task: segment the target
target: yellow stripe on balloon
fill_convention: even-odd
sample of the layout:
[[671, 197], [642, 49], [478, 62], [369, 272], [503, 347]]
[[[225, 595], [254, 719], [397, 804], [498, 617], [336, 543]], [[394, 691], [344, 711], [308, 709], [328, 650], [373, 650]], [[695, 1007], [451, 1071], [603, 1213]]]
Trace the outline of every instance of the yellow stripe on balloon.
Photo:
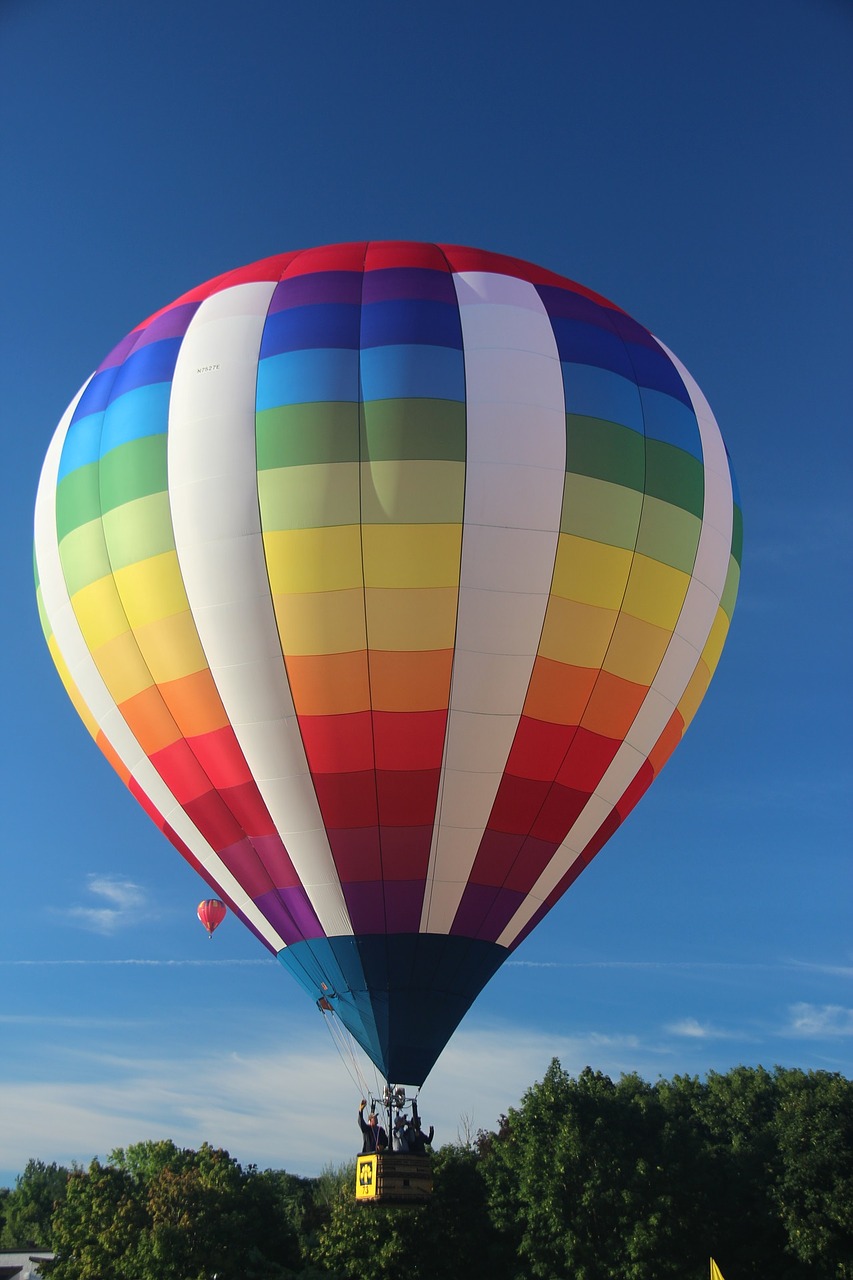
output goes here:
[[369, 588], [425, 588], [453, 586], [459, 582], [462, 529], [458, 524], [363, 526], [365, 585]]
[[635, 554], [621, 611], [674, 632], [690, 581], [690, 575], [682, 571], [640, 554]]
[[312, 592], [339, 591], [362, 586], [361, 533], [358, 525], [343, 526], [305, 530], [281, 530], [264, 532], [264, 543], [270, 587], [274, 596]]
[[719, 606], [702, 654], [703, 659], [708, 666], [710, 673], [713, 674], [719, 661], [728, 631], [730, 623], [729, 618], [723, 609]]
[[134, 631], [160, 619], [174, 615], [188, 609], [188, 602], [175, 550], [164, 553], [115, 571], [114, 578], [129, 622]]
[[283, 650], [290, 655], [316, 655], [351, 652], [364, 649], [366, 645], [363, 590], [359, 587], [346, 590], [274, 595], [273, 602]]
[[91, 652], [103, 680], [118, 705], [153, 685], [154, 680], [149, 667], [144, 661], [133, 633], [127, 630]]
[[623, 612], [617, 621], [602, 668], [629, 681], [650, 686], [657, 672], [671, 638], [672, 631]]
[[618, 617], [618, 611], [552, 595], [549, 602], [539, 647], [539, 654], [553, 660], [584, 668], [598, 668], [602, 663]]
[[425, 589], [389, 588], [370, 588], [364, 593], [368, 622], [368, 641], [370, 650], [403, 651], [439, 650], [453, 647], [455, 642], [459, 587], [455, 585]]
[[81, 589], [70, 600], [87, 648], [91, 651], [96, 651], [103, 645], [128, 631], [128, 619], [117, 591], [114, 579], [110, 574]]
[[135, 631], [135, 637], [143, 658], [157, 684], [164, 684], [207, 668], [207, 661], [191, 614], [188, 609], [169, 617], [159, 619]]
[[551, 594], [606, 609], [620, 610], [633, 557], [632, 551], [595, 542], [567, 534], [561, 534], [559, 538]]
[[685, 730], [690, 724], [707, 689], [711, 679], [711, 671], [704, 660], [700, 659], [687, 687], [678, 704], [678, 709], [684, 719]]

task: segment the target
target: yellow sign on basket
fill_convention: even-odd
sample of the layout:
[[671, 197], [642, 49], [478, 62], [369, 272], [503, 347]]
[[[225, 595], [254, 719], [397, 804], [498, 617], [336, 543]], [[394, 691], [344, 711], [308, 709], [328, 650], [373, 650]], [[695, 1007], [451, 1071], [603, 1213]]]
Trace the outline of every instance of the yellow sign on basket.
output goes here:
[[356, 1175], [356, 1199], [375, 1199], [378, 1191], [378, 1158], [376, 1154], [357, 1156]]

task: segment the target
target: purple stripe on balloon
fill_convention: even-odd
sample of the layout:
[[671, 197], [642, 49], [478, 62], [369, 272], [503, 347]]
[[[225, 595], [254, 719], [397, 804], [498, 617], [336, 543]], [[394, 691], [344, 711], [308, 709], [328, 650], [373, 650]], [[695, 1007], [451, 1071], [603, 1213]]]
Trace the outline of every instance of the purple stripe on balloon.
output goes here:
[[342, 888], [353, 930], [356, 935], [386, 932], [386, 916], [383, 884], [380, 880], [343, 883]]
[[472, 871], [478, 882], [492, 883], [495, 887], [501, 885], [524, 845], [526, 834], [496, 830], [490, 827], [483, 833]]
[[277, 831], [266, 835], [256, 835], [251, 837], [251, 843], [268, 874], [269, 883], [280, 889], [297, 885], [300, 881], [281, 838]]
[[200, 305], [197, 301], [172, 307], [158, 316], [145, 326], [134, 329], [121, 340], [98, 366], [97, 373], [120, 366], [132, 351], [151, 342], [166, 338], [184, 335], [192, 318]]
[[135, 330], [128, 334], [116, 345], [99, 365], [96, 371], [98, 374], [109, 369], [113, 369], [122, 364], [127, 355], [135, 346], [140, 336], [139, 331]]
[[456, 292], [450, 272], [425, 268], [381, 268], [365, 272], [362, 302], [366, 304], [399, 299], [431, 300], [457, 304]]
[[326, 936], [305, 892], [301, 885], [289, 888], [279, 889], [255, 897], [255, 904], [276, 931], [288, 945], [304, 940]]
[[425, 887], [424, 880], [387, 880], [383, 883], [388, 924], [388, 932], [399, 933], [415, 933], [419, 931]]
[[506, 888], [527, 895], [551, 860], [562, 840], [563, 834], [556, 839], [545, 839], [533, 836], [521, 837], [488, 830], [484, 833], [471, 874], [471, 882], [481, 885], [489, 885], [495, 888]]
[[518, 891], [502, 888], [498, 892], [496, 897], [485, 917], [477, 935], [480, 940], [492, 942], [496, 942], [525, 899], [527, 895]]
[[181, 337], [185, 334], [190, 322], [200, 306], [198, 301], [173, 306], [159, 315], [148, 324], [140, 334], [137, 330], [138, 339], [137, 346], [141, 347], [150, 343], [173, 337]]
[[549, 317], [563, 317], [597, 325], [606, 329], [612, 333], [615, 329], [613, 318], [616, 313], [614, 309], [601, 305], [593, 300], [571, 290], [548, 285], [542, 284], [535, 286]]
[[492, 886], [469, 883], [465, 889], [450, 931], [451, 935], [473, 937], [495, 942], [524, 899], [524, 894], [516, 891]]
[[257, 899], [261, 896], [275, 889], [275, 884], [268, 871], [248, 837], [244, 837], [219, 851], [218, 856], [223, 864], [240, 884], [250, 898]]
[[331, 271], [311, 273], [283, 279], [276, 287], [269, 308], [269, 314], [289, 308], [320, 303], [338, 303], [361, 304], [362, 273], [350, 271]]

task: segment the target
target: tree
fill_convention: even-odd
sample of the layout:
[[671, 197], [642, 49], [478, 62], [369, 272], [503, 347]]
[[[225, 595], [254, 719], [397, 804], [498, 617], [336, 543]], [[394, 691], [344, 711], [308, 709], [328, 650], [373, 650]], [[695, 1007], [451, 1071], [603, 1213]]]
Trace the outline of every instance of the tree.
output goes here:
[[853, 1280], [853, 1083], [836, 1074], [777, 1069], [778, 1103], [772, 1124], [779, 1153], [779, 1170], [772, 1193], [787, 1235], [788, 1251], [802, 1262], [820, 1270], [820, 1276], [837, 1280]]
[[205, 1280], [214, 1273], [222, 1280], [286, 1280], [301, 1264], [296, 1234], [283, 1213], [276, 1184], [252, 1168], [245, 1170], [225, 1152], [204, 1144], [199, 1151], [182, 1150], [167, 1142], [142, 1144], [112, 1153], [115, 1163], [104, 1165], [95, 1160], [86, 1172], [72, 1176], [65, 1201], [54, 1214], [54, 1239], [58, 1257], [43, 1269], [58, 1280]]
[[53, 1246], [57, 1255], [54, 1260], [41, 1264], [42, 1273], [58, 1280], [105, 1280], [106, 1276], [126, 1280], [144, 1280], [137, 1259], [139, 1237], [146, 1225], [146, 1218], [137, 1190], [128, 1172], [93, 1160], [87, 1171], [74, 1171], [68, 1180], [66, 1198], [57, 1206], [52, 1219]]
[[493, 1221], [518, 1260], [514, 1274], [581, 1280], [633, 1280], [677, 1274], [667, 1256], [670, 1209], [663, 1148], [665, 1114], [653, 1087], [631, 1075], [617, 1083], [589, 1068], [573, 1081], [554, 1059], [541, 1082], [527, 1091], [518, 1110], [511, 1111], [495, 1140], [481, 1142]]
[[40, 1160], [30, 1159], [23, 1173], [17, 1178], [14, 1190], [7, 1192], [4, 1207], [4, 1222], [0, 1238], [0, 1243], [9, 1249], [20, 1246], [50, 1248], [52, 1243], [51, 1218], [55, 1205], [64, 1199], [69, 1175], [68, 1169], [55, 1163], [47, 1164]]

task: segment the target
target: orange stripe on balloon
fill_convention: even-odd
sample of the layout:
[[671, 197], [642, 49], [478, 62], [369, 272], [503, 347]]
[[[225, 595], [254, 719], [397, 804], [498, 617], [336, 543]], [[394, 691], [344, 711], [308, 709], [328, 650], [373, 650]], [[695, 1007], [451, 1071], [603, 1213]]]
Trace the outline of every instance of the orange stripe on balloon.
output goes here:
[[683, 737], [685, 727], [683, 718], [680, 712], [676, 709], [670, 718], [663, 732], [649, 754], [648, 760], [657, 776]]
[[130, 771], [118, 755], [112, 745], [99, 728], [95, 737], [95, 742], [111, 766], [118, 774], [126, 785], [130, 786], [132, 776]]
[[221, 728], [228, 724], [228, 718], [223, 706], [212, 673], [206, 668], [160, 685], [159, 689], [166, 704], [186, 737], [195, 737]]
[[577, 725], [580, 721], [599, 673], [596, 669], [577, 667], [539, 656], [535, 661], [524, 708], [524, 715], [547, 722], [568, 725]]
[[286, 658], [287, 672], [295, 707], [300, 717], [334, 716], [366, 711], [370, 705], [367, 654], [363, 651], [324, 655], [290, 656]]
[[446, 708], [449, 703], [453, 651], [448, 649], [409, 652], [401, 651], [394, 652], [373, 650], [369, 651], [369, 667], [371, 700], [374, 710], [388, 712], [430, 711]]
[[648, 693], [648, 686], [637, 684], [602, 670], [599, 674], [582, 719], [583, 727], [605, 737], [621, 741], [627, 734]]
[[157, 686], [151, 686], [120, 704], [121, 714], [146, 755], [150, 756], [168, 746], [182, 736], [181, 730], [165, 704]]

